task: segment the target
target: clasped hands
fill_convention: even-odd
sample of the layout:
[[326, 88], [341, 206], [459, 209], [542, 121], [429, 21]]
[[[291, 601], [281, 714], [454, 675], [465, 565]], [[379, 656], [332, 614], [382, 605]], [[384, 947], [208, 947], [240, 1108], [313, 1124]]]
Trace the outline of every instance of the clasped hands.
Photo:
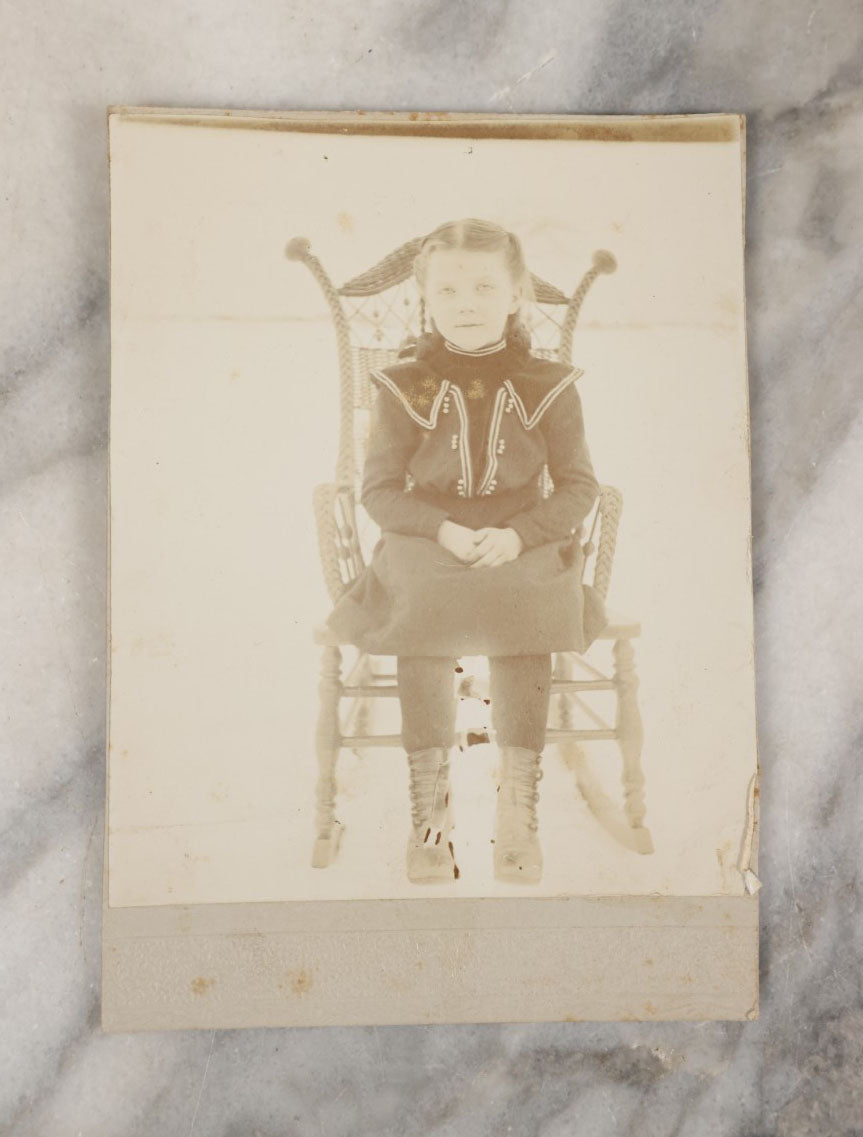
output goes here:
[[485, 528], [474, 530], [446, 519], [440, 526], [437, 535], [437, 542], [461, 561], [471, 567], [490, 567], [500, 565], [516, 559], [523, 550], [523, 543], [517, 532], [511, 528]]

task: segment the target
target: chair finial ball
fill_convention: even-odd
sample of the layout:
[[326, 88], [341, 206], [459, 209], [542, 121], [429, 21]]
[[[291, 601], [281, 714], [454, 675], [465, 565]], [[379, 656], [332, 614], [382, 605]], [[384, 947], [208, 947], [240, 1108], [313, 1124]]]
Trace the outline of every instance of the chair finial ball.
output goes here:
[[306, 259], [310, 252], [310, 242], [307, 238], [301, 237], [295, 237], [289, 241], [285, 248], [285, 254], [287, 259], [295, 261]]
[[597, 272], [602, 273], [613, 273], [617, 267], [617, 262], [614, 256], [608, 250], [598, 250], [594, 253], [593, 260], [593, 265]]

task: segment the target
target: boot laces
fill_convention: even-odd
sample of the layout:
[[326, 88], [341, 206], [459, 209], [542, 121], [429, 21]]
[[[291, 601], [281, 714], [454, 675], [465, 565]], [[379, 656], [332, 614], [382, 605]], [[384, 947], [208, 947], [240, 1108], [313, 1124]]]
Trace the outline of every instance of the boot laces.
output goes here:
[[425, 844], [440, 844], [445, 826], [448, 804], [448, 783], [449, 765], [446, 754], [442, 758], [440, 751], [432, 750], [409, 755], [411, 812], [414, 829]]
[[538, 828], [536, 809], [539, 799], [538, 783], [543, 778], [543, 772], [539, 766], [540, 756], [530, 752], [518, 753], [510, 752], [505, 782], [508, 786], [511, 794], [511, 803], [515, 807], [511, 820], [517, 828], [522, 828], [528, 833], [536, 832]]

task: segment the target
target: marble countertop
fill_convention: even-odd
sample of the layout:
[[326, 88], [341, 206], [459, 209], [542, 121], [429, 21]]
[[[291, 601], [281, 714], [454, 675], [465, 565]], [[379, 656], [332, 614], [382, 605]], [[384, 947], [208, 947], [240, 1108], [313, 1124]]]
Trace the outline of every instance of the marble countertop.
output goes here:
[[[4, 9], [3, 62], [3, 369], [0, 381], [0, 643], [3, 923], [0, 1130], [24, 1137], [375, 1135], [585, 1134], [832, 1136], [860, 1132], [863, 1125], [863, 929], [859, 914], [863, 591], [859, 584], [863, 482], [861, 255], [863, 104], [860, 81], [863, 13], [857, 0], [788, 2], [583, 0], [579, 5], [520, 0], [471, 5], [453, 0], [242, 6], [228, 2], [64, 5], [52, 0]], [[748, 1024], [582, 1024], [102, 1035], [97, 1023], [104, 774], [104, 653], [107, 390], [107, 203], [104, 111], [107, 104], [330, 109], [371, 108], [603, 113], [738, 111], [748, 115], [748, 264], [759, 738], [762, 774], [762, 1017]]]

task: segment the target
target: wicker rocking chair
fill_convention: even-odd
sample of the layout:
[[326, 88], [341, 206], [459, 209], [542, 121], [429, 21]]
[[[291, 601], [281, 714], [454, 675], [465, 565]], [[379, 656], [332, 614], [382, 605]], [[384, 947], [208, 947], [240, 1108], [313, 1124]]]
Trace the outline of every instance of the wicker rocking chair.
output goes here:
[[[340, 375], [339, 447], [335, 482], [317, 486], [313, 498], [321, 560], [327, 589], [334, 602], [360, 574], [379, 535], [359, 504], [359, 494], [374, 395], [369, 372], [394, 363], [401, 345], [426, 329], [426, 313], [412, 276], [413, 260], [420, 247], [420, 237], [399, 247], [374, 266], [337, 289], [305, 238], [297, 237], [286, 246], [286, 256], [307, 266], [327, 299], [336, 334]], [[613, 664], [604, 670], [577, 653], [557, 653], [554, 663], [548, 744], [555, 743], [593, 813], [613, 837], [636, 853], [652, 853], [654, 844], [644, 822], [644, 779], [641, 762], [642, 735], [632, 641], [641, 633], [638, 622], [612, 615], [595, 642], [610, 644]], [[336, 859], [344, 826], [335, 817], [336, 767], [340, 750], [401, 746], [401, 735], [371, 733], [371, 710], [377, 700], [398, 698], [394, 664], [360, 652], [345, 676], [341, 649], [325, 627], [315, 634], [322, 651], [316, 748], [319, 767], [312, 866], [324, 868]], [[598, 275], [615, 271], [616, 264], [611, 254], [599, 251], [571, 297], [533, 274], [534, 300], [529, 309], [534, 352], [544, 358], [570, 360], [577, 315], [586, 293]], [[591, 534], [584, 546], [586, 571], [592, 564], [592, 584], [605, 601], [609, 587], [622, 500], [619, 490], [603, 485], [586, 527]], [[591, 773], [580, 742], [616, 740], [622, 757], [623, 809], [610, 800]], [[606, 721], [591, 704], [591, 695], [612, 692], [615, 706], [613, 724]], [[483, 694], [466, 676], [460, 685], [461, 694]], [[588, 719], [589, 727], [573, 725], [576, 711]], [[545, 490], [552, 487], [546, 474]]]

